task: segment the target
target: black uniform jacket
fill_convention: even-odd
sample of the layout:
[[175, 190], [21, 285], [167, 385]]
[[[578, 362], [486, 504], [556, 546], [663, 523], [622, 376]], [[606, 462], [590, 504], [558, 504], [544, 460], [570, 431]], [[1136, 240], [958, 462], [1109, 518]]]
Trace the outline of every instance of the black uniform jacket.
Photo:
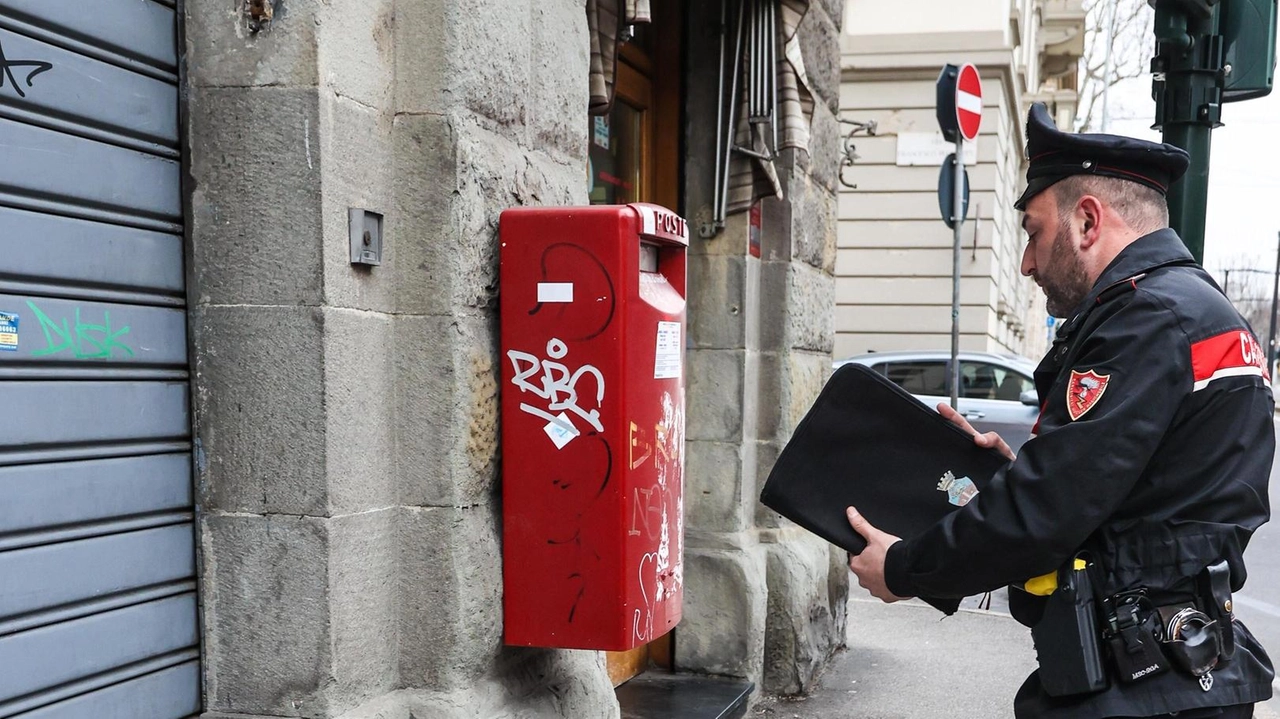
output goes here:
[[[919, 536], [893, 544], [884, 565], [889, 590], [900, 596], [969, 596], [1053, 571], [1084, 550], [1099, 567], [1098, 579], [1106, 595], [1143, 585], [1158, 605], [1191, 600], [1195, 575], [1223, 557], [1230, 563], [1233, 589], [1238, 590], [1247, 577], [1241, 556], [1252, 533], [1270, 518], [1267, 490], [1275, 446], [1272, 399], [1264, 352], [1251, 330], [1171, 229], [1164, 229], [1133, 242], [1108, 266], [1074, 316], [1062, 325], [1035, 378], [1042, 409], [1035, 436], [979, 496]], [[1235, 657], [1213, 671], [1214, 685], [1205, 693], [1195, 679], [1174, 670], [1129, 685], [1111, 680], [1110, 688], [1094, 694], [1052, 699], [1043, 692], [1036, 672], [1023, 685], [1016, 702], [1017, 717], [1075, 717], [1150, 716], [1189, 709], [1255, 702], [1270, 697], [1273, 672], [1267, 655], [1238, 620]], [[1043, 600], [1011, 587], [1011, 612], [1026, 625], [1038, 622]]]

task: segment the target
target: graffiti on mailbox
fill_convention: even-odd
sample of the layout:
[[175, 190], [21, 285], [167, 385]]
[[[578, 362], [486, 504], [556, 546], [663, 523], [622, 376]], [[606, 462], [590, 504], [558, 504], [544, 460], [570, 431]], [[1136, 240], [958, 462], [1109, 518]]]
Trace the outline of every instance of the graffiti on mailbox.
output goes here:
[[658, 487], [645, 488], [637, 487], [633, 489], [631, 523], [627, 533], [631, 536], [639, 536], [644, 535], [651, 539], [657, 539], [661, 525], [665, 518], [665, 513], [663, 507], [663, 499]]
[[[659, 434], [662, 454], [670, 460], [659, 465], [658, 482], [666, 494], [674, 493], [676, 500], [675, 536], [678, 543], [684, 535], [683, 494], [683, 465], [684, 429], [685, 425], [683, 399], [678, 405], [668, 392], [663, 392], [663, 431]], [[669, 534], [664, 523], [662, 542], [659, 547], [659, 553], [663, 560], [660, 566], [659, 581], [662, 587], [671, 582], [670, 591], [678, 590], [683, 584], [683, 556], [682, 547], [676, 547], [674, 561], [670, 562], [665, 558], [669, 551]], [[669, 475], [675, 471], [674, 483]], [[670, 563], [670, 571], [665, 570]]]
[[[522, 411], [547, 421], [544, 431], [560, 450], [582, 433], [568, 413], [572, 413], [592, 427], [597, 432], [603, 432], [600, 415], [606, 387], [603, 375], [594, 365], [586, 364], [573, 371], [565, 364], [556, 360], [563, 360], [568, 354], [567, 344], [554, 337], [546, 345], [546, 358], [517, 350], [507, 351], [515, 374], [511, 382], [523, 393], [530, 393], [547, 402], [545, 408], [526, 403], [519, 404]], [[578, 385], [588, 375], [594, 380], [595, 396], [595, 407], [587, 410], [581, 406]]]
[[656, 599], [649, 596], [649, 575], [655, 573], [658, 556], [656, 553], [647, 553], [642, 556], [638, 566], [638, 578], [644, 606], [635, 608], [633, 618], [633, 629], [637, 642], [648, 642], [653, 633], [653, 610]]
[[[601, 414], [607, 386], [602, 371], [590, 364], [570, 369], [568, 342], [587, 342], [599, 336], [612, 324], [616, 307], [616, 295], [608, 269], [591, 249], [571, 242], [550, 244], [541, 254], [538, 301], [528, 311], [529, 316], [559, 329], [547, 342], [543, 356], [513, 348], [506, 353], [513, 371], [512, 384], [531, 400], [519, 404], [521, 411], [544, 422], [543, 431], [559, 451], [580, 437], [561, 464], [549, 470], [553, 473], [552, 486], [560, 490], [563, 511], [574, 519], [565, 523], [573, 532], [547, 538], [547, 544], [572, 548], [573, 556], [566, 564], [572, 569], [566, 579], [574, 589], [566, 620], [572, 624], [584, 599], [590, 591], [586, 566], [603, 561], [594, 548], [583, 540], [583, 521], [609, 485], [613, 467], [613, 450], [605, 435]], [[554, 286], [562, 290], [554, 295], [542, 289]]]
[[[555, 546], [572, 546], [573, 558], [570, 566], [580, 569], [586, 562], [603, 560], [596, 549], [583, 543], [583, 517], [592, 511], [594, 505], [605, 493], [612, 477], [613, 463], [613, 450], [603, 435], [589, 431], [584, 441], [575, 447], [576, 461], [551, 470], [555, 476], [550, 483], [564, 495], [564, 510], [575, 517], [575, 521], [566, 524], [573, 529], [571, 534], [548, 537], [547, 544]], [[571, 624], [588, 589], [586, 578], [582, 571], [572, 571], [566, 579], [577, 586], [576, 594], [569, 608], [567, 619]]]
[[[642, 466], [650, 457], [657, 456], [663, 461], [656, 460], [656, 482], [650, 487], [633, 489], [631, 523], [627, 533], [631, 536], [645, 535], [650, 539], [658, 539], [657, 551], [644, 554], [637, 570], [644, 606], [635, 608], [633, 616], [633, 631], [637, 642], [650, 641], [653, 637], [653, 614], [656, 605], [677, 593], [683, 582], [682, 549], [678, 544], [683, 534], [683, 501], [679, 486], [675, 486], [682, 466], [683, 426], [682, 408], [678, 407], [669, 392], [663, 392], [663, 420], [656, 424], [653, 443], [646, 441], [635, 422], [631, 422], [632, 468]], [[675, 497], [675, 534], [677, 547], [672, 546], [672, 523], [667, 510], [673, 493]], [[637, 460], [637, 449], [642, 448], [641, 454]]]

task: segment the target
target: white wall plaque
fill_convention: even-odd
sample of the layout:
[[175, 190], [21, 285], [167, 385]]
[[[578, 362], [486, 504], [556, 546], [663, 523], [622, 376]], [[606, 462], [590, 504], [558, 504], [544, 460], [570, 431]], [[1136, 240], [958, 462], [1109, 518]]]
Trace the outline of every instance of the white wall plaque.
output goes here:
[[[941, 167], [946, 157], [954, 151], [954, 144], [946, 141], [941, 132], [903, 132], [897, 134], [896, 166], [926, 166]], [[963, 151], [965, 166], [974, 166], [977, 161], [977, 141], [965, 142]]]

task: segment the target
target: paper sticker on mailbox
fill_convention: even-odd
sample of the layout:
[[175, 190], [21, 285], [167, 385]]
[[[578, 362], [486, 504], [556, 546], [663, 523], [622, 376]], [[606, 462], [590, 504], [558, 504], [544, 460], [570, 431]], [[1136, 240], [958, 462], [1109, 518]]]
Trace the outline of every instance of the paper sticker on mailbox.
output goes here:
[[655, 368], [654, 379], [680, 378], [681, 374], [682, 360], [681, 325], [677, 322], [659, 322], [657, 335]]

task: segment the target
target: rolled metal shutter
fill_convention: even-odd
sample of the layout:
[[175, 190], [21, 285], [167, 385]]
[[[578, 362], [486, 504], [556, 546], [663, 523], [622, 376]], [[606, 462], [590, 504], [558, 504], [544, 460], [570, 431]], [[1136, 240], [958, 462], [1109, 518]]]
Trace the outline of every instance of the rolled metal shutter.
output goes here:
[[176, 719], [200, 712], [200, 696], [183, 247], [176, 10], [172, 2], [151, 0], [0, 0], [0, 719]]

